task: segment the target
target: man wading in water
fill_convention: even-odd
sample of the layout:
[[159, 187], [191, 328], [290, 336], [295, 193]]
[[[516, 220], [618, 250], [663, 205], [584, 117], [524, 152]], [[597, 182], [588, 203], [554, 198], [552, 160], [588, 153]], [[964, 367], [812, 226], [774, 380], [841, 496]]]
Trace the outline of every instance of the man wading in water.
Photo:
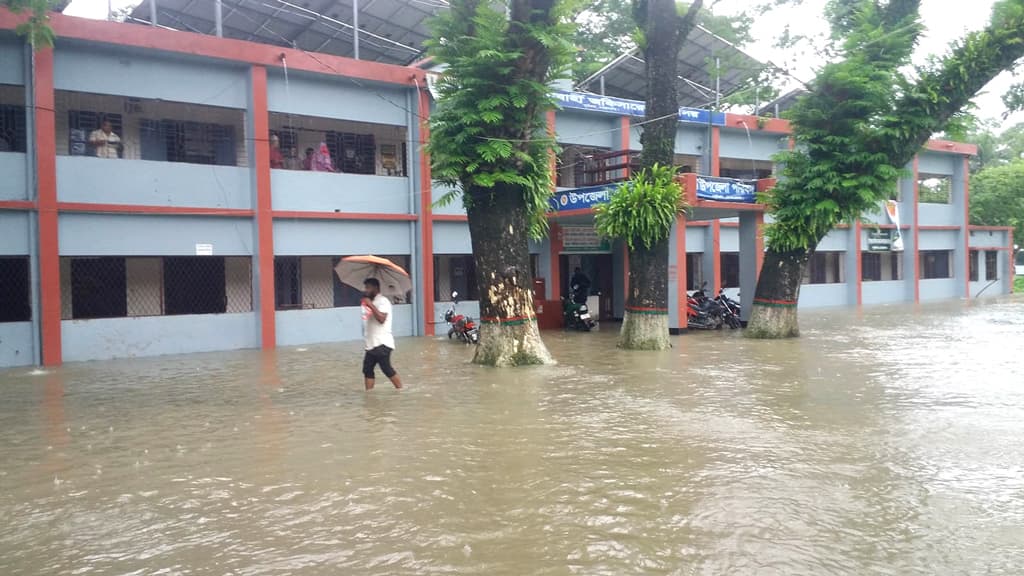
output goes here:
[[364, 296], [362, 300], [364, 329], [365, 351], [363, 363], [363, 372], [365, 379], [365, 390], [373, 390], [375, 383], [375, 367], [378, 363], [383, 373], [392, 383], [397, 390], [402, 388], [401, 380], [391, 364], [390, 359], [391, 352], [396, 348], [392, 331], [391, 302], [380, 293], [380, 282], [374, 278], [369, 278], [364, 281]]

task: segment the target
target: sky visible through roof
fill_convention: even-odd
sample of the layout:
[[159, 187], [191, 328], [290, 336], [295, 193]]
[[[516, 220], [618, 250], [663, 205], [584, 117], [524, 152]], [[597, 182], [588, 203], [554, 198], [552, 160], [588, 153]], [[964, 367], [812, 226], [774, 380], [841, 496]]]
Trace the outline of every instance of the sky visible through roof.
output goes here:
[[[815, 68], [821, 65], [823, 59], [812, 51], [797, 52], [791, 49], [783, 50], [773, 47], [774, 40], [787, 24], [792, 24], [794, 33], [809, 34], [824, 34], [828, 27], [821, 17], [826, 0], [805, 0], [805, 6], [798, 11], [792, 8], [776, 10], [759, 18], [752, 28], [753, 41], [743, 47], [748, 53], [773, 62], [785, 68], [797, 79], [805, 81], [813, 77]], [[922, 62], [930, 55], [943, 53], [951, 40], [961, 37], [968, 31], [982, 28], [989, 18], [994, 0], [975, 0], [965, 4], [954, 3], [949, 0], [923, 0], [922, 14], [927, 30], [921, 41], [915, 61]], [[1024, 113], [1017, 113], [1004, 122], [1001, 117], [1005, 109], [1000, 97], [1013, 82], [1013, 74], [1006, 72], [994, 80], [975, 100], [981, 117], [1000, 121], [1005, 126], [1024, 121]], [[108, 0], [73, 0], [65, 12], [70, 15], [101, 19], [107, 16]], [[750, 0], [719, 0], [714, 7], [716, 12], [734, 14], [749, 6]], [[138, 4], [138, 0], [109, 0], [114, 10]]]

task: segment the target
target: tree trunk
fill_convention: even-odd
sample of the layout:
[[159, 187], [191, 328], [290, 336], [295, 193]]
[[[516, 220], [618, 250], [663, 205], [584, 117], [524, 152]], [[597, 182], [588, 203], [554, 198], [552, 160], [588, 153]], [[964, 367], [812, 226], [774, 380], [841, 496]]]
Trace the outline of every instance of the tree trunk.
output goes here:
[[523, 191], [511, 185], [500, 185], [493, 188], [475, 188], [467, 191], [467, 213], [476, 268], [476, 279], [480, 297], [481, 337], [473, 362], [480, 364], [501, 367], [537, 364], [552, 364], [553, 360], [540, 337], [533, 301], [532, 282], [528, 240], [528, 220]]
[[751, 315], [745, 335], [754, 338], [772, 339], [798, 337], [799, 333], [797, 305], [804, 272], [812, 252], [801, 250], [780, 253], [769, 249], [766, 254], [755, 292]]
[[629, 263], [629, 291], [619, 341], [619, 346], [626, 349], [643, 350], [662, 350], [670, 348], [669, 335], [668, 294], [668, 273], [669, 241], [667, 239], [647, 249], [642, 249], [631, 253]]

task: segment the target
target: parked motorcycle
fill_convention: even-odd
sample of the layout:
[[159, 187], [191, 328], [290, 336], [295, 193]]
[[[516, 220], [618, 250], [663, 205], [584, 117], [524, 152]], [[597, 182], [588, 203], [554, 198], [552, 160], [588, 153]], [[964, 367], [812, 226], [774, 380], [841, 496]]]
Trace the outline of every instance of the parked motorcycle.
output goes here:
[[448, 337], [450, 340], [453, 336], [457, 336], [459, 340], [469, 344], [479, 344], [479, 328], [472, 318], [466, 315], [458, 314], [456, 311], [458, 292], [456, 291], [452, 293], [452, 301], [450, 306], [444, 315], [444, 319], [449, 325]]
[[592, 318], [590, 311], [586, 303], [586, 295], [581, 291], [574, 288], [573, 293], [571, 298], [562, 297], [563, 309], [563, 320], [565, 328], [572, 328], [581, 331], [588, 332], [592, 330], [596, 325]]
[[725, 323], [734, 329], [742, 327], [741, 316], [741, 307], [739, 302], [731, 299], [725, 294], [724, 289], [721, 289], [714, 300], [722, 307]]
[[725, 321], [726, 314], [723, 305], [716, 301], [707, 297], [705, 290], [706, 286], [706, 281], [700, 289], [689, 295], [687, 301], [687, 327], [691, 329], [706, 330], [721, 329]]

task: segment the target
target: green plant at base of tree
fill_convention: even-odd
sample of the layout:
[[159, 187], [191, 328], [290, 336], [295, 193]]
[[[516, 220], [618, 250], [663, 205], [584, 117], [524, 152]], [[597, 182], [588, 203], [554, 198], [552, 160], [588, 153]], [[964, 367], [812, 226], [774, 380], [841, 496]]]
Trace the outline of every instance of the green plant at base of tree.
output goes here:
[[643, 169], [627, 182], [621, 184], [611, 195], [609, 202], [594, 207], [595, 226], [598, 233], [606, 238], [623, 240], [631, 251], [642, 248], [647, 249], [667, 239], [677, 218], [685, 209], [681, 185], [677, 182], [675, 170], [671, 167], [656, 164], [648, 169]]
[[476, 279], [481, 297], [481, 339], [474, 362], [498, 367], [552, 362], [540, 338], [533, 306], [528, 239], [545, 235], [552, 179], [550, 163], [555, 144], [547, 133], [546, 114], [555, 108], [550, 83], [567, 75], [572, 59], [572, 5], [564, 0], [512, 0], [506, 5], [470, 0], [456, 0], [434, 23], [434, 36], [427, 44], [437, 63], [447, 66], [438, 83], [440, 98], [435, 112], [431, 115], [429, 149], [433, 179], [454, 189], [438, 202], [443, 205], [461, 197], [467, 213], [476, 267]]
[[54, 4], [51, 0], [0, 0], [0, 6], [7, 8], [16, 14], [28, 13], [27, 19], [16, 27], [16, 33], [26, 38], [29, 44], [37, 49], [51, 47], [55, 39], [54, 33], [49, 24], [48, 12]]
[[797, 147], [777, 158], [785, 165], [777, 188], [761, 197], [771, 210], [774, 222], [766, 228], [767, 251], [757, 286], [747, 335], [768, 338], [790, 337], [799, 335], [796, 307], [804, 268], [822, 238], [840, 223], [853, 221], [888, 197], [905, 166], [932, 135], [943, 130], [952, 117], [963, 110], [974, 95], [1002, 70], [1012, 68], [1024, 54], [1024, 0], [1002, 0], [996, 4], [990, 26], [955, 43], [950, 54], [908, 74], [905, 70], [922, 29], [919, 20], [920, 0], [835, 0], [829, 5], [833, 36], [839, 44], [841, 59], [824, 67], [789, 114]]

